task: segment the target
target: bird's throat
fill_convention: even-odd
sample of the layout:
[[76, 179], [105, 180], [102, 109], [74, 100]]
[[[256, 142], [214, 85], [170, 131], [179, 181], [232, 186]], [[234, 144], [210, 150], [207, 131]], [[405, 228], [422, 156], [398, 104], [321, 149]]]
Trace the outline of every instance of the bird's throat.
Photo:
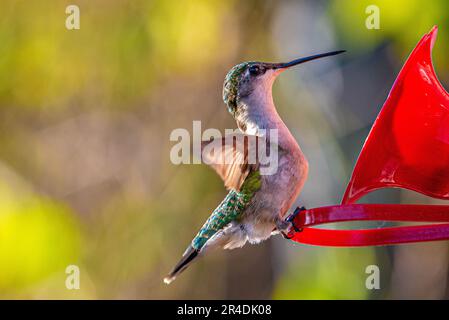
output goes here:
[[246, 134], [250, 135], [254, 135], [267, 138], [274, 130], [277, 132], [278, 144], [282, 147], [287, 149], [299, 147], [296, 141], [279, 115], [274, 104], [271, 90], [267, 90], [263, 92], [253, 92], [250, 96], [239, 101], [234, 117], [240, 130]]
[[265, 131], [272, 129], [277, 130], [285, 126], [282, 120], [278, 114], [274, 105], [271, 90], [268, 91], [254, 92], [249, 96], [239, 100], [234, 117], [240, 129], [246, 134], [263, 136]]

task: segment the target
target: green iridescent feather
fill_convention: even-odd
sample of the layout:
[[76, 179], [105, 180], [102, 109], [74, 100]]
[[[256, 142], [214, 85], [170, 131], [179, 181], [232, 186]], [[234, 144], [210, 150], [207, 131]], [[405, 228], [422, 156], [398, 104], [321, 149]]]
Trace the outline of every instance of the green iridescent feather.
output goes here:
[[206, 243], [209, 239], [231, 222], [238, 219], [245, 209], [254, 195], [255, 192], [260, 189], [261, 184], [260, 173], [259, 171], [254, 171], [248, 175], [242, 186], [240, 191], [231, 190], [225, 198], [213, 212], [195, 237], [192, 242], [192, 247], [197, 250], [200, 250]]
[[228, 73], [225, 78], [223, 89], [223, 99], [225, 103], [228, 107], [228, 111], [232, 114], [234, 113], [237, 107], [238, 89], [239, 85], [242, 75], [245, 70], [252, 62], [244, 62], [233, 67]]

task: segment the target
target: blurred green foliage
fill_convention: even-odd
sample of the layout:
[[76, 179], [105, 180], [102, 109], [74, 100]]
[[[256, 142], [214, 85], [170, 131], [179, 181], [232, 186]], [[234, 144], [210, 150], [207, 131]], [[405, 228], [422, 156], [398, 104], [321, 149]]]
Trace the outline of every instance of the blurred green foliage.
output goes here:
[[[189, 1], [182, 5], [175, 1], [99, 1], [92, 5], [89, 1], [80, 1], [76, 4], [82, 8], [82, 25], [79, 31], [69, 33], [65, 26], [65, 8], [72, 2], [64, 1], [49, 1], [35, 2], [8, 0], [1, 3], [2, 15], [0, 22], [0, 102], [12, 106], [34, 108], [62, 108], [70, 106], [70, 102], [83, 103], [82, 98], [88, 99], [85, 103], [98, 103], [102, 107], [122, 107], [141, 98], [155, 80], [173, 72], [188, 73], [205, 68], [213, 61], [219, 60], [225, 51], [220, 49], [226, 36], [220, 28], [223, 10], [232, 5], [231, 1], [209, 1], [203, 0]], [[225, 45], [233, 46], [232, 40]]]
[[356, 249], [336, 248], [316, 248], [316, 256], [308, 257], [307, 261], [299, 261], [292, 263], [289, 269], [279, 282], [274, 294], [274, 298], [281, 299], [365, 299], [369, 297], [369, 292], [365, 286], [365, 282], [368, 275], [360, 271], [365, 270], [367, 265], [376, 263], [373, 248]]
[[[445, 76], [449, 69], [446, 56], [449, 49], [449, 14], [447, 1], [443, 0], [428, 1], [422, 0], [397, 0], [393, 1], [383, 0], [372, 1], [368, 0], [356, 1], [345, 0], [341, 1], [333, 1], [330, 7], [330, 12], [334, 19], [344, 45], [353, 52], [361, 51], [365, 52], [375, 49], [378, 45], [392, 40], [393, 48], [399, 56], [399, 61], [403, 61], [408, 55], [419, 39], [435, 25], [439, 26], [438, 50], [435, 51], [434, 57], [441, 75]], [[380, 18], [380, 30], [365, 29], [365, 20], [369, 14], [364, 12], [369, 5], [375, 5], [379, 8]]]
[[0, 287], [3, 293], [12, 292], [27, 285], [33, 284], [57, 272], [61, 272], [70, 264], [79, 262], [81, 239], [80, 228], [70, 209], [64, 205], [36, 195], [32, 193], [26, 193], [23, 185], [17, 183], [12, 187], [1, 181], [0, 188]]

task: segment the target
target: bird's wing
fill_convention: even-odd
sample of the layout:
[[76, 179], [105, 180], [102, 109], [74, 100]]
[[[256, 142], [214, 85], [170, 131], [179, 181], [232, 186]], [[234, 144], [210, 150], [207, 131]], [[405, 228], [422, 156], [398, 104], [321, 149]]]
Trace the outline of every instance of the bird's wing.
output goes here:
[[266, 146], [265, 140], [255, 136], [251, 136], [237, 133], [232, 135], [228, 135], [223, 138], [209, 141], [202, 143], [202, 160], [211, 166], [220, 176], [224, 181], [226, 188], [231, 189], [229, 193], [221, 203], [213, 212], [204, 224], [193, 240], [181, 259], [168, 276], [164, 278], [164, 282], [169, 283], [173, 281], [179, 273], [186, 269], [191, 262], [195, 259], [209, 240], [213, 238], [230, 223], [239, 217], [245, 209], [255, 193], [261, 186], [258, 156], [258, 148], [261, 146]]
[[266, 144], [264, 139], [255, 136], [237, 133], [220, 138], [209, 141], [202, 142], [202, 161], [211, 166], [223, 180], [226, 188], [230, 190], [240, 191], [245, 180], [251, 172], [255, 172], [259, 169], [258, 148]]

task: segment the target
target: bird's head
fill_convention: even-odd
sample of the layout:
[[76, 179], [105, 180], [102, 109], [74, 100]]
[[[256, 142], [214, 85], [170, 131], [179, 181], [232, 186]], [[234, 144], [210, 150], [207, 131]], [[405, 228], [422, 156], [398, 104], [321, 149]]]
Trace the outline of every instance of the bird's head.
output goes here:
[[225, 78], [223, 89], [223, 99], [229, 111], [234, 117], [239, 110], [239, 103], [246, 99], [249, 100], [252, 98], [259, 99], [264, 99], [267, 93], [271, 95], [271, 87], [276, 77], [282, 72], [292, 67], [306, 62], [324, 57], [335, 55], [345, 51], [341, 50], [306, 57], [293, 60], [289, 62], [283, 63], [247, 62], [241, 63], [233, 67], [228, 73]]

